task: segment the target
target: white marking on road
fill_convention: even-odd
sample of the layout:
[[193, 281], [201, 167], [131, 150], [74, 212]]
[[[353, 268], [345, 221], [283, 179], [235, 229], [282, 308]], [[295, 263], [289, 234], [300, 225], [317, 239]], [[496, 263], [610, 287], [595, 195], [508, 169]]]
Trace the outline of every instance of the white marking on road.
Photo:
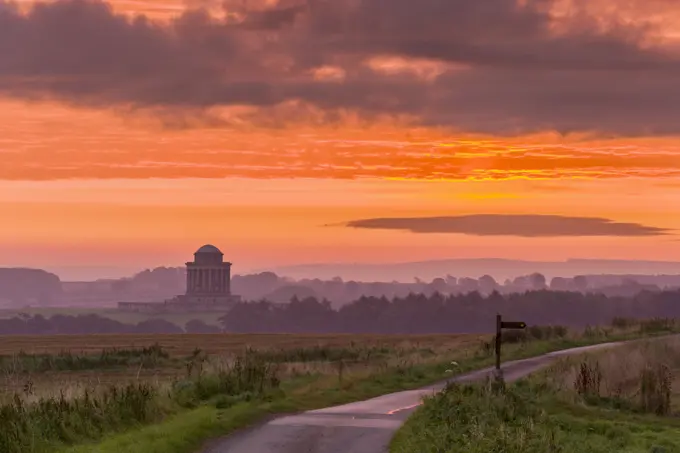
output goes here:
[[401, 426], [403, 422], [397, 420], [375, 419], [361, 419], [338, 416], [339, 417], [325, 416], [311, 416], [300, 415], [285, 417], [271, 421], [269, 425], [306, 426], [348, 427], [384, 429], [395, 429]]
[[395, 408], [399, 408], [414, 404], [418, 404], [422, 402], [423, 397], [432, 395], [438, 392], [428, 389], [420, 389], [418, 390], [404, 391], [380, 396], [372, 399], [347, 404], [333, 407], [309, 411], [309, 414], [361, 414], [384, 415]]
[[387, 412], [388, 415], [392, 415], [398, 412], [399, 412], [413, 408], [417, 407], [423, 404], [422, 403], [421, 401], [420, 403], [414, 404], [409, 406], [403, 407], [389, 411], [390, 412]]

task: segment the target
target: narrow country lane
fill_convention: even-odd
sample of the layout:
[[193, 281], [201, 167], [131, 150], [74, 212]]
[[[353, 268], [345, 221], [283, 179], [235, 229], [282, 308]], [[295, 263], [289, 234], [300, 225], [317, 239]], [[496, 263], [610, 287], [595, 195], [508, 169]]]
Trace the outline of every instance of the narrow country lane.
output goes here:
[[[283, 416], [217, 441], [202, 453], [386, 453], [392, 436], [408, 417], [421, 403], [423, 397], [437, 392], [444, 388], [446, 382], [416, 390], [398, 392], [363, 401], [306, 412], [297, 415]], [[508, 362], [503, 367], [505, 377], [508, 382], [522, 378], [548, 365], [561, 356], [574, 354], [616, 346], [622, 343], [609, 343], [577, 348], [550, 353], [534, 358]], [[493, 367], [451, 378], [450, 381], [461, 382], [480, 380], [493, 373]]]

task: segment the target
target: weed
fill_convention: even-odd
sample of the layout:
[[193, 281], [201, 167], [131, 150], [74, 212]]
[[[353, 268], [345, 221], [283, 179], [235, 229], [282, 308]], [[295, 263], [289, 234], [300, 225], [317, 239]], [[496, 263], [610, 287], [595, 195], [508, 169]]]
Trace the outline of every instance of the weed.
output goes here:
[[575, 390], [579, 395], [587, 397], [600, 397], [600, 388], [602, 380], [602, 373], [598, 362], [592, 364], [585, 361], [580, 364], [579, 370], [574, 385]]
[[647, 365], [641, 372], [640, 383], [640, 389], [641, 407], [644, 412], [651, 412], [660, 415], [667, 415], [670, 413], [671, 405], [672, 376], [669, 367], [664, 364], [658, 364], [654, 366]]

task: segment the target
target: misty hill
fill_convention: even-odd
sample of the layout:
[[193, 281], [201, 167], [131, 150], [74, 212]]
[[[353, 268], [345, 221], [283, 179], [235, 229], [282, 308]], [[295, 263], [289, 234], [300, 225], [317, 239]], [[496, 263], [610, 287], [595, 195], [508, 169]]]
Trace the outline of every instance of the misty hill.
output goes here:
[[346, 280], [369, 281], [391, 281], [412, 282], [415, 277], [428, 280], [449, 274], [461, 277], [477, 277], [487, 274], [500, 281], [538, 272], [549, 278], [558, 277], [573, 277], [579, 275], [613, 274], [620, 275], [680, 275], [680, 262], [624, 260], [605, 260], [571, 259], [564, 261], [531, 261], [488, 258], [489, 259], [455, 259], [387, 264], [338, 264], [326, 263], [277, 267], [269, 270], [277, 274], [297, 279], [309, 278], [328, 279], [339, 277]]
[[43, 305], [48, 305], [58, 300], [62, 291], [61, 282], [58, 276], [43, 270], [26, 268], [0, 268], [0, 306], [24, 305], [28, 304]]
[[[330, 301], [335, 306], [341, 306], [361, 297], [405, 297], [413, 293], [430, 296], [436, 293], [452, 295], [474, 292], [487, 295], [495, 291], [506, 294], [548, 289], [557, 291], [594, 292], [610, 296], [632, 296], [644, 291], [658, 291], [671, 288], [680, 288], [680, 275], [620, 274], [594, 274], [550, 277], [534, 272], [503, 280], [497, 279], [488, 273], [482, 275], [480, 269], [480, 276], [474, 277], [455, 276], [449, 273], [430, 279], [412, 277], [405, 282], [391, 281], [366, 281], [344, 280], [339, 277], [324, 279], [282, 277], [272, 272], [244, 275], [233, 275], [232, 280], [232, 291], [246, 300], [267, 300], [277, 303], [287, 303], [293, 298], [313, 298]], [[164, 267], [140, 272], [129, 278], [88, 282], [60, 282], [57, 276], [41, 271], [21, 269], [0, 269], [0, 276], [6, 284], [0, 287], [0, 299], [4, 300], [5, 307], [42, 306], [70, 306], [93, 307], [115, 306], [120, 301], [154, 302], [161, 301], [185, 292], [186, 273], [184, 268], [169, 268]]]

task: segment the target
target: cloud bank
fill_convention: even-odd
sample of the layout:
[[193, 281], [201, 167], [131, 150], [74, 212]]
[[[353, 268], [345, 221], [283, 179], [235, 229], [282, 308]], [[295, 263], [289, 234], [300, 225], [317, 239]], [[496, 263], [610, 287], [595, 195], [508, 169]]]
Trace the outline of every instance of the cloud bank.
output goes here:
[[[476, 132], [508, 134], [553, 129], [565, 132], [589, 130], [627, 135], [680, 133], [680, 51], [663, 39], [663, 30], [641, 13], [635, 20], [622, 20], [589, 7], [590, 0], [571, 0], [569, 9], [560, 10], [561, 0], [280, 0], [274, 7], [260, 1], [225, 1], [221, 18], [200, 10], [190, 10], [168, 23], [155, 23], [141, 16], [133, 19], [115, 13], [109, 4], [96, 1], [64, 0], [36, 5], [25, 15], [10, 3], [0, 2], [0, 95], [23, 99], [56, 98], [70, 103], [102, 107], [123, 106], [193, 110], [219, 106], [251, 106], [264, 111], [290, 102], [327, 112], [348, 111], [364, 115], [404, 115], [427, 125], [439, 125]], [[676, 12], [680, 7], [676, 2], [656, 0], [657, 11]]]
[[345, 226], [353, 228], [403, 230], [418, 233], [454, 233], [478, 236], [558, 237], [565, 236], [656, 236], [668, 234], [671, 230], [634, 223], [619, 223], [609, 219], [599, 218], [577, 217], [549, 215], [515, 215], [487, 214], [478, 215], [412, 218], [380, 218], [356, 220], [348, 222]]

